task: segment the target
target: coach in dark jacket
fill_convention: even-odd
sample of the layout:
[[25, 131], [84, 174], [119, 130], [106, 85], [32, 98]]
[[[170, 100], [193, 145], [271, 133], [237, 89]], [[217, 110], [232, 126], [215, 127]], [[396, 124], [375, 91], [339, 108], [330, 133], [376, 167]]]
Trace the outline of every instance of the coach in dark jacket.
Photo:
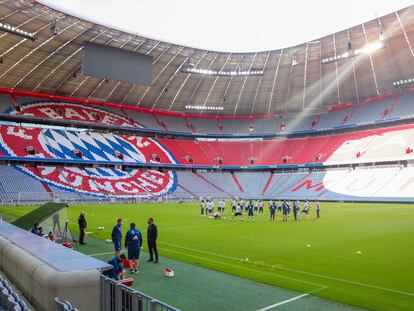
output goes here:
[[85, 230], [87, 227], [87, 223], [85, 217], [85, 213], [83, 210], [80, 214], [80, 215], [78, 218], [78, 223], [80, 232], [79, 239], [79, 244], [84, 245]]
[[[156, 242], [157, 236], [157, 227], [154, 223], [154, 222], [153, 218], [149, 218], [148, 221], [147, 238], [148, 248], [150, 256], [150, 259], [146, 262], [151, 262], [158, 263], [158, 254]], [[155, 262], [154, 259], [154, 254], [155, 256]]]

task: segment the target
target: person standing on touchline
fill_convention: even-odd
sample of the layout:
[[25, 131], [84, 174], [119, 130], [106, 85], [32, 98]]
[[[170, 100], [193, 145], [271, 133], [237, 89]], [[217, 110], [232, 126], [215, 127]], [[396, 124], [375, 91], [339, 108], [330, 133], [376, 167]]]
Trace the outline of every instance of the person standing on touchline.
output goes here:
[[[148, 249], [150, 256], [149, 260], [147, 260], [147, 262], [151, 262], [158, 263], [158, 254], [156, 242], [157, 238], [157, 227], [154, 223], [154, 222], [153, 218], [149, 218], [147, 224], [148, 222], [147, 237]], [[154, 259], [154, 255], [155, 257], [155, 262]]]
[[115, 256], [118, 257], [120, 253], [121, 249], [122, 235], [122, 219], [118, 219], [117, 222], [112, 231], [111, 238], [112, 236], [112, 241], [114, 245], [115, 252]]
[[87, 228], [87, 224], [85, 216], [86, 215], [84, 211], [83, 210], [80, 214], [80, 215], [78, 218], [78, 223], [80, 232], [79, 239], [79, 244], [83, 245], [87, 244], [84, 242], [85, 234], [85, 229]]

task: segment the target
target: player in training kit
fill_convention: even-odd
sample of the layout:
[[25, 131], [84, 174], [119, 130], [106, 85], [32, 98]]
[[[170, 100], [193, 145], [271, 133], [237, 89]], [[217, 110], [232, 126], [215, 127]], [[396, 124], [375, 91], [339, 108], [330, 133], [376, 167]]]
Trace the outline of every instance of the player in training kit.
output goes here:
[[126, 233], [125, 240], [125, 248], [127, 248], [128, 254], [128, 259], [130, 264], [131, 272], [132, 273], [138, 273], [139, 258], [141, 245], [142, 245], [142, 237], [141, 232], [137, 229], [136, 228], [135, 223], [131, 223], [130, 226], [130, 230]]
[[214, 199], [211, 199], [210, 202], [210, 207], [209, 211], [210, 215], [214, 213], [215, 207], [214, 209], [215, 205]]
[[282, 203], [279, 199], [277, 205], [277, 210], [278, 212], [282, 212]]
[[300, 204], [299, 200], [296, 200], [293, 205], [293, 213], [295, 221], [297, 220], [297, 215], [300, 210]]
[[303, 212], [305, 213], [306, 221], [309, 217], [309, 211], [311, 207], [311, 205], [309, 201], [307, 199], [304, 205], [304, 207], [302, 211]]
[[199, 215], [204, 216], [205, 204], [204, 200], [201, 200], [200, 208], [201, 210], [201, 214]]
[[276, 203], [272, 201], [269, 201], [269, 205], [270, 217], [270, 221], [274, 221], [275, 220], [276, 208]]
[[317, 199], [316, 204], [316, 218], [319, 219], [320, 217], [320, 203]]
[[264, 212], [264, 205], [261, 199], [258, 204], [258, 214], [263, 216]]
[[232, 212], [233, 214], [236, 210], [237, 203], [235, 199], [233, 197], [232, 201], [231, 205], [232, 203]]
[[213, 212], [212, 202], [210, 198], [208, 201], [207, 199], [206, 208], [207, 214], [205, 215], [210, 216]]
[[207, 199], [204, 200], [205, 204], [205, 216], [208, 217], [209, 215], [209, 200]]
[[253, 206], [251, 199], [250, 201], [245, 201], [245, 205], [244, 208], [246, 213], [247, 213], [249, 209], [249, 205]]
[[218, 202], [218, 210], [222, 216], [224, 213], [224, 209], [225, 203], [223, 199], [220, 199]]
[[254, 212], [258, 212], [258, 202], [256, 199], [253, 204], [254, 208]]
[[282, 220], [283, 222], [287, 221], [288, 215], [288, 207], [289, 209], [287, 201], [283, 201], [282, 206], [283, 216], [283, 220]]
[[244, 219], [243, 217], [241, 204], [240, 202], [239, 204], [236, 208], [236, 210], [234, 214], [231, 219], [235, 218], [233, 217], [241, 216], [241, 220], [243, 221]]
[[250, 217], [254, 223], [255, 220], [254, 219], [254, 206], [252, 202], [251, 200], [247, 206], [247, 214], [248, 212], [247, 222], [249, 222]]
[[221, 215], [219, 211], [213, 213], [213, 217], [216, 221], [217, 220], [221, 219]]

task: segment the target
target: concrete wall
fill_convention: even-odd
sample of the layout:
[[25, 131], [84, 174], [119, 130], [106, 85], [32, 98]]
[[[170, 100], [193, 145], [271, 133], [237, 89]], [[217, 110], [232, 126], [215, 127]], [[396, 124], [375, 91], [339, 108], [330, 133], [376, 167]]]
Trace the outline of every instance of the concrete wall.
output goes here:
[[68, 300], [76, 307], [81, 310], [100, 311], [100, 272], [96, 270], [72, 272], [59, 272], [23, 249], [0, 235], [0, 268], [10, 280], [23, 294], [28, 301], [38, 310], [42, 311], [57, 310], [54, 301], [55, 297]]

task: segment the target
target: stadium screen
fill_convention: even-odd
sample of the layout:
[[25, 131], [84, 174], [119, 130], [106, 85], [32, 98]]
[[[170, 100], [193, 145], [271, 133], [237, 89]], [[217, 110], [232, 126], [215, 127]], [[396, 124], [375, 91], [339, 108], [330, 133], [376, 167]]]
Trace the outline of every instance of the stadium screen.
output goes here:
[[109, 79], [135, 83], [143, 85], [150, 85], [152, 80], [152, 64], [153, 60], [152, 56], [145, 55], [127, 50], [102, 45], [89, 42], [84, 42], [84, 53], [82, 61], [82, 73], [86, 75], [94, 76]]

